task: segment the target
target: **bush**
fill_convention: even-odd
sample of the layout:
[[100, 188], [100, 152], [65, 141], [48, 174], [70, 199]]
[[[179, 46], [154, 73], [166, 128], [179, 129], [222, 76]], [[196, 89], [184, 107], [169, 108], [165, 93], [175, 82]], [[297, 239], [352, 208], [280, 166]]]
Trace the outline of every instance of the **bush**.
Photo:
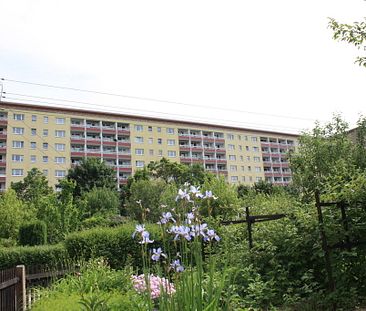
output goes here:
[[[101, 257], [105, 258], [112, 268], [120, 268], [125, 266], [131, 259], [132, 266], [140, 267], [142, 263], [141, 252], [141, 246], [132, 237], [135, 227], [133, 224], [125, 224], [121, 226], [112, 228], [96, 228], [79, 232], [73, 233], [66, 237], [65, 242], [65, 246], [70, 257], [74, 259], [78, 259], [87, 260], [91, 258], [96, 258]], [[147, 226], [148, 227], [152, 237], [155, 241], [154, 248], [160, 244], [160, 234], [158, 227], [154, 225]]]
[[103, 215], [118, 214], [119, 210], [119, 196], [117, 191], [112, 189], [104, 188], [94, 188], [88, 192], [84, 192], [83, 198], [85, 206], [85, 213], [90, 217], [95, 215], [99, 216]]
[[46, 265], [50, 267], [56, 267], [68, 261], [68, 255], [66, 250], [64, 246], [60, 244], [56, 245], [30, 246], [25, 246], [6, 248], [0, 248], [0, 269], [5, 269], [13, 267], [20, 264], [26, 265]]
[[27, 223], [21, 225], [19, 231], [19, 241], [20, 245], [26, 246], [30, 246], [41, 245], [46, 244], [47, 240], [47, 227], [44, 221], [36, 220], [31, 222]]

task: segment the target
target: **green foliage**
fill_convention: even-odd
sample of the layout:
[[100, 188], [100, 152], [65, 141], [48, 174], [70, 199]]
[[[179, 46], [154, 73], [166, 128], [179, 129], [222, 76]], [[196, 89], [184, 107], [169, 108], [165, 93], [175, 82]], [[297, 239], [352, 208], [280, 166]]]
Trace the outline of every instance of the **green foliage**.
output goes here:
[[241, 202], [238, 197], [238, 193], [236, 187], [227, 183], [223, 177], [219, 178], [212, 178], [206, 179], [202, 187], [203, 194], [206, 190], [208, 191], [212, 191], [217, 199], [215, 200], [211, 199], [202, 201], [201, 211], [202, 215], [207, 216], [219, 217], [223, 219], [231, 219], [238, 214], [241, 206]]
[[119, 208], [119, 200], [118, 191], [106, 188], [94, 188], [91, 190], [83, 194], [82, 199], [84, 202], [84, 213], [89, 217], [96, 215], [102, 215], [106, 216], [109, 215], [118, 214]]
[[18, 199], [16, 194], [14, 190], [10, 189], [0, 196], [0, 238], [10, 239], [17, 240], [19, 228], [22, 222], [30, 220], [32, 218], [32, 214], [31, 210], [28, 210], [22, 201]]
[[59, 310], [80, 310], [83, 306], [82, 310], [147, 310], [141, 298], [132, 288], [130, 279], [131, 269], [127, 267], [126, 269], [116, 271], [108, 267], [103, 259], [96, 259], [82, 265], [80, 272], [75, 275], [70, 275], [55, 284], [49, 289], [44, 289], [40, 292], [42, 298], [32, 305], [32, 310], [38, 311]]
[[132, 183], [130, 190], [130, 195], [128, 200], [126, 203], [126, 209], [127, 213], [130, 217], [139, 221], [147, 220], [153, 222], [157, 222], [162, 213], [175, 206], [175, 201], [174, 201], [177, 190], [175, 185], [166, 182], [162, 180], [145, 180], [141, 179]]
[[25, 202], [35, 204], [43, 197], [52, 194], [53, 192], [52, 188], [48, 184], [47, 178], [44, 175], [40, 170], [36, 168], [32, 168], [27, 174], [23, 181], [16, 182], [11, 184], [11, 188], [15, 191], [18, 197]]
[[[329, 21], [328, 26], [333, 32], [333, 39], [349, 43], [355, 46], [359, 49], [361, 48], [366, 39], [366, 22], [364, 21], [360, 22], [356, 22], [352, 24], [344, 24], [337, 22], [334, 18], [330, 18]], [[366, 66], [366, 57], [357, 57], [355, 63], [357, 63], [361, 66]]]
[[[66, 237], [65, 244], [67, 251], [71, 258], [89, 260], [87, 259], [101, 257], [105, 258], [112, 268], [120, 268], [125, 266], [130, 260], [135, 267], [141, 266], [142, 263], [141, 252], [139, 245], [132, 237], [135, 228], [133, 224], [126, 224], [119, 227], [111, 228], [97, 228], [73, 233]], [[149, 228], [156, 245], [160, 245], [160, 233], [156, 225], [151, 225]]]
[[44, 265], [50, 267], [55, 267], [68, 261], [68, 257], [67, 252], [64, 246], [60, 244], [56, 245], [29, 246], [20, 247], [0, 248], [0, 269], [4, 269], [13, 267], [20, 264], [26, 265]]
[[46, 197], [40, 200], [37, 211], [37, 219], [44, 221], [47, 225], [47, 234], [49, 243], [57, 243], [63, 240], [67, 234], [77, 230], [79, 228], [81, 219], [81, 211], [73, 202], [73, 198], [69, 195], [61, 194], [59, 198], [54, 194]]
[[41, 245], [46, 244], [47, 240], [47, 227], [45, 223], [42, 221], [36, 220], [31, 222], [25, 223], [20, 226], [19, 233], [19, 241], [20, 245], [25, 246], [30, 246]]
[[103, 162], [99, 159], [95, 158], [83, 158], [80, 164], [75, 167], [70, 169], [67, 176], [67, 180], [72, 180], [76, 182], [76, 186], [74, 190], [74, 197], [79, 197], [85, 192], [91, 191], [94, 188], [101, 188], [116, 189], [116, 175], [113, 169], [109, 167]]

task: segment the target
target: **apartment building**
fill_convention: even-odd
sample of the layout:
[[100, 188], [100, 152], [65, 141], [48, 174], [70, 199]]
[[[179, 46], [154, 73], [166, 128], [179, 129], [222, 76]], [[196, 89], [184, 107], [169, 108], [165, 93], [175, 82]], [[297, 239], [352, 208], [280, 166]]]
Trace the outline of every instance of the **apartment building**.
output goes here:
[[8, 188], [11, 183], [22, 180], [30, 169], [35, 167], [42, 171], [52, 186], [57, 185], [60, 179], [65, 177], [69, 168], [76, 165], [85, 157], [98, 157], [115, 170], [119, 185], [126, 183], [129, 176], [152, 161], [157, 161], [164, 157], [168, 159], [189, 165], [197, 163], [212, 173], [225, 176], [228, 182], [235, 183], [252, 184], [261, 180], [265, 180], [280, 185], [287, 185], [291, 180], [291, 173], [288, 162], [287, 155], [290, 150], [295, 150], [297, 143], [297, 135], [266, 131], [164, 119], [143, 117], [77, 109], [69, 109], [19, 103], [0, 102], [0, 191]]

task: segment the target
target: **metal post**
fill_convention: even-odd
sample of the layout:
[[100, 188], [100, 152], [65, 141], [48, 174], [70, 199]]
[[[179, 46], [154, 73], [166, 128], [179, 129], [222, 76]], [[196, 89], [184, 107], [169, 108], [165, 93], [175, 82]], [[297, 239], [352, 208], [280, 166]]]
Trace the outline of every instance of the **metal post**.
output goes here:
[[342, 224], [345, 231], [346, 247], [346, 248], [349, 252], [351, 249], [351, 244], [349, 234], [349, 230], [347, 218], [346, 212], [345, 208], [346, 206], [344, 202], [340, 202], [338, 205], [341, 210], [342, 220]]
[[251, 221], [249, 212], [249, 208], [247, 205], [246, 210], [246, 218], [248, 234], [249, 248], [250, 249], [254, 248], [253, 247], [252, 232], [252, 221]]
[[[332, 294], [335, 290], [335, 282], [333, 276], [331, 261], [329, 249], [324, 228], [324, 223], [321, 206], [320, 199], [320, 195], [319, 190], [316, 190], [315, 193], [316, 206], [318, 215], [318, 219], [319, 225], [320, 235], [322, 243], [322, 248], [324, 253], [325, 259], [325, 267], [327, 272], [328, 280], [328, 284], [329, 290]], [[337, 305], [333, 304], [333, 310], [336, 310], [336, 306]]]

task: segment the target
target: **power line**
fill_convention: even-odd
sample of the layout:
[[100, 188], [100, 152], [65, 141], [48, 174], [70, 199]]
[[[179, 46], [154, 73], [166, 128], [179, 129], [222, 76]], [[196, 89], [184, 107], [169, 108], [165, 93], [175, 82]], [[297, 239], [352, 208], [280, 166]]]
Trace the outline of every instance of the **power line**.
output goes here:
[[158, 99], [147, 97], [143, 97], [128, 95], [106, 92], [91, 90], [82, 89], [70, 87], [53, 85], [49, 84], [36, 83], [25, 81], [2, 78], [0, 80], [16, 83], [32, 85], [51, 88], [61, 89], [79, 92], [90, 93], [125, 98], [139, 100], [158, 102], [163, 103], [167, 103], [185, 106], [219, 110], [223, 111], [227, 111], [244, 113], [258, 115], [274, 117], [280, 118], [301, 120], [306, 121], [317, 121], [314, 119], [306, 118], [281, 115], [274, 114], [262, 113], [230, 108], [212, 107], [204, 106], [206, 105], [190, 104], [181, 102], [165, 100]]
[[[140, 116], [147, 117], [151, 117], [151, 115], [144, 115], [140, 113], [143, 112], [148, 112], [156, 114], [160, 114], [170, 116], [177, 116], [181, 119], [186, 117], [186, 120], [176, 120], [174, 121], [188, 122], [192, 122], [192, 118], [197, 120], [194, 122], [209, 123], [213, 120], [220, 122], [218, 125], [227, 126], [231, 126], [222, 122], [222, 121], [226, 122], [239, 124], [242, 126], [248, 127], [248, 125], [260, 127], [264, 128], [263, 131], [270, 130], [275, 131], [280, 129], [295, 130], [298, 132], [302, 130], [301, 128], [290, 127], [286, 127], [273, 125], [263, 124], [248, 122], [243, 122], [232, 120], [226, 119], [206, 118], [199, 118], [192, 116], [188, 116], [180, 114], [168, 113], [146, 110], [139, 109], [127, 108], [127, 110], [139, 112]], [[86, 105], [99, 107], [103, 108], [103, 112], [120, 113], [122, 111], [108, 109], [107, 111], [104, 105], [95, 104], [84, 102], [67, 100], [47, 97], [34, 96], [30, 95], [18, 94], [17, 96], [36, 98], [51, 100], [62, 101], [81, 104]], [[65, 108], [66, 107], [74, 109], [80, 109], [80, 107], [45, 101], [34, 100], [26, 98], [18, 98], [3, 96], [3, 98], [8, 99], [15, 101], [22, 101], [35, 102], [39, 104], [44, 104], [58, 106], [62, 105], [61, 108]], [[84, 110], [90, 109], [90, 107], [88, 108], [83, 107]], [[9, 94], [17, 94], [15, 93], [6, 93]]]

